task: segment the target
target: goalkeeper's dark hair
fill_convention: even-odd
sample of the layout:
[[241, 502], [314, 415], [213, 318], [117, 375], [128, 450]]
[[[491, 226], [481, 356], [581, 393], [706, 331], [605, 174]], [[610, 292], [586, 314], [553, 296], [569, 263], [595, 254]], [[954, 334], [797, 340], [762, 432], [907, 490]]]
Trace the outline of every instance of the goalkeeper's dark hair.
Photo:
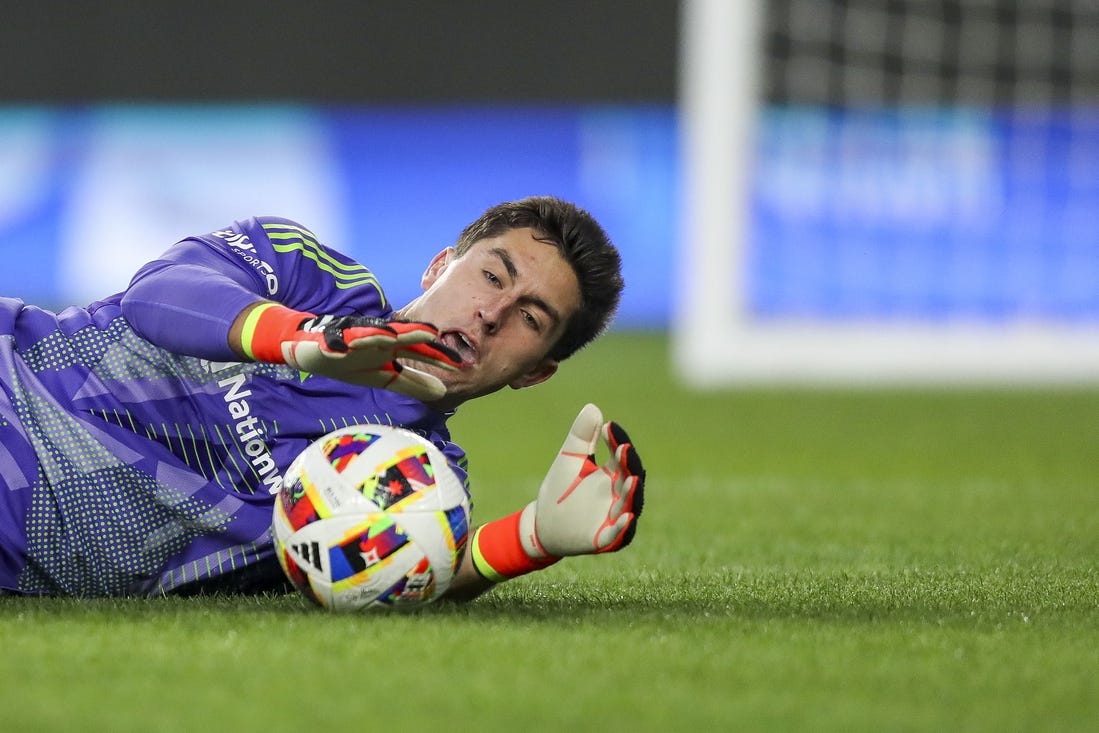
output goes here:
[[579, 282], [580, 302], [578, 310], [567, 323], [562, 335], [549, 351], [548, 356], [558, 361], [564, 360], [589, 343], [606, 330], [616, 313], [624, 284], [621, 272], [621, 258], [602, 226], [588, 212], [569, 202], [550, 196], [535, 196], [494, 206], [463, 230], [455, 246], [456, 255], [461, 256], [477, 241], [498, 236], [512, 229], [529, 228], [534, 231], [536, 240], [556, 246], [571, 266]]

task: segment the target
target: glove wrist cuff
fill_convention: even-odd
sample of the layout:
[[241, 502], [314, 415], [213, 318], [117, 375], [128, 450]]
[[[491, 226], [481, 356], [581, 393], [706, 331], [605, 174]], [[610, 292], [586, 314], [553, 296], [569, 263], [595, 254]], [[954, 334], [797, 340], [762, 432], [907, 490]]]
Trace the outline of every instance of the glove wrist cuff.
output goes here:
[[241, 334], [241, 349], [250, 360], [274, 363], [286, 363], [286, 357], [283, 352], [283, 345], [311, 314], [294, 310], [275, 303], [263, 303], [252, 309], [245, 319]]
[[531, 514], [529, 507], [501, 519], [495, 520], [479, 527], [474, 534], [471, 545], [473, 564], [478, 573], [491, 582], [496, 583], [547, 567], [557, 562], [560, 558], [551, 556], [531, 557], [521, 534], [524, 515]]

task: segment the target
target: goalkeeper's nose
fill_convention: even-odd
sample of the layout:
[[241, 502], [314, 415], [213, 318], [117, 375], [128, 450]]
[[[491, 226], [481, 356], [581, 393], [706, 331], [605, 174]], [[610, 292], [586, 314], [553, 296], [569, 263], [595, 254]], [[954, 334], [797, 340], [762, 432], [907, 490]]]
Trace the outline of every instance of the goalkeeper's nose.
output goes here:
[[482, 330], [487, 334], [491, 335], [497, 332], [501, 321], [503, 308], [499, 303], [494, 303], [490, 304], [483, 304], [478, 311], [478, 315], [482, 326]]

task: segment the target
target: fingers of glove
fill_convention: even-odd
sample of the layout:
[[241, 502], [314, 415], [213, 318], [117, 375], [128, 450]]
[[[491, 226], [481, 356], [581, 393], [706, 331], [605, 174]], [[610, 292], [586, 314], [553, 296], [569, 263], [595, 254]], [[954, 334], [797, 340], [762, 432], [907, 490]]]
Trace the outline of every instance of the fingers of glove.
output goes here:
[[[626, 431], [618, 423], [611, 421], [603, 425], [603, 438], [613, 454], [617, 454], [618, 448], [623, 445], [633, 445]], [[629, 464], [622, 464], [623, 469], [633, 475], [640, 475], [644, 471], [639, 454], [633, 449], [629, 456], [630, 460]]]
[[619, 550], [628, 546], [632, 541], [635, 536], [638, 522], [637, 521], [639, 514], [635, 514], [632, 521], [628, 525], [619, 543], [615, 549]]
[[437, 377], [412, 368], [402, 366], [394, 363], [395, 375], [389, 382], [383, 385], [387, 389], [423, 401], [432, 401], [442, 398], [447, 393], [444, 385]]
[[619, 492], [615, 497], [608, 516], [614, 517], [624, 514], [630, 514], [634, 516], [640, 516], [643, 505], [643, 484], [638, 477], [629, 477], [615, 487]]
[[[395, 333], [387, 325], [385, 321], [376, 318], [337, 316], [327, 315], [310, 319], [302, 323], [296, 335], [296, 340], [319, 340], [328, 350], [339, 353], [348, 351], [350, 341], [354, 338], [364, 338], [368, 336], [386, 336], [391, 340], [395, 337]], [[317, 338], [318, 333], [321, 338]]]
[[379, 363], [361, 358], [365, 352], [352, 352], [345, 354], [327, 352], [314, 343], [299, 344], [294, 363], [298, 368], [349, 383], [369, 387], [382, 388], [424, 401], [431, 401], [443, 397], [446, 392], [445, 385], [436, 377], [417, 370], [403, 367], [394, 361]]
[[602, 467], [603, 472], [610, 478], [611, 484], [610, 490], [612, 502], [611, 507], [611, 516], [615, 516], [629, 507], [632, 489], [639, 480], [643, 480], [643, 472], [636, 451], [630, 443], [618, 445], [614, 453]]
[[378, 318], [361, 316], [337, 317], [325, 316], [305, 324], [305, 330], [321, 329], [324, 333], [326, 345], [334, 351], [345, 351], [349, 348], [364, 347], [375, 343], [380, 349], [383, 344], [395, 343], [401, 345], [433, 342], [438, 338], [438, 331], [432, 324], [403, 321], [387, 321]]
[[588, 456], [594, 454], [603, 418], [599, 408], [589, 403], [582, 408], [573, 423], [560, 451], [561, 454], [566, 454]]
[[636, 477], [634, 484], [632, 502], [630, 509], [636, 516], [640, 516], [643, 508], [645, 472], [641, 458], [635, 447], [629, 442], [629, 438], [625, 431], [617, 423], [609, 422], [603, 427], [603, 437], [615, 453], [614, 459], [623, 476]]
[[329, 351], [323, 343], [323, 337], [319, 334], [312, 334], [315, 338], [307, 340], [300, 339], [283, 343], [283, 356], [287, 364], [308, 372], [328, 375], [331, 362], [344, 356], [342, 353]]
[[461, 357], [446, 345], [436, 341], [439, 332], [433, 325], [419, 322], [390, 321], [368, 318], [355, 318], [344, 324], [342, 330], [342, 340], [350, 350], [369, 349], [388, 350], [391, 358], [405, 358], [424, 362], [447, 369], [457, 369], [461, 364]]
[[368, 386], [383, 386], [393, 375], [385, 372], [386, 362], [384, 352], [361, 351], [357, 352], [333, 352], [318, 342], [308, 341], [284, 345], [284, 355], [287, 363], [303, 371], [336, 379], [350, 383]]
[[350, 348], [346, 353], [354, 355], [355, 360], [363, 364], [383, 364], [398, 358], [404, 358], [422, 362], [442, 368], [456, 371], [461, 363], [460, 357], [446, 346], [438, 342], [410, 344], [401, 347], [393, 336], [381, 331], [361, 334], [344, 332], [351, 336], [346, 345]]
[[[368, 377], [361, 376], [373, 371], [379, 371], [388, 373], [397, 371], [391, 340], [386, 344], [379, 337], [368, 340], [358, 340], [349, 351], [332, 351], [318, 344], [307, 342], [297, 348], [299, 367], [305, 370], [355, 383], [380, 386], [376, 383], [367, 382]], [[360, 378], [355, 378], [350, 375], [360, 374]]]
[[620, 516], [614, 521], [600, 528], [595, 537], [596, 552], [611, 552], [621, 548], [625, 543], [625, 537], [633, 525], [634, 515], [628, 513]]
[[454, 371], [458, 370], [461, 365], [461, 357], [451, 349], [440, 342], [427, 342], [402, 345], [395, 351], [395, 357], [413, 360]]
[[438, 330], [433, 324], [422, 322], [394, 320], [387, 322], [387, 326], [397, 335], [398, 344], [426, 343], [436, 340], [439, 336]]
[[322, 341], [310, 339], [284, 343], [284, 356], [287, 363], [304, 371], [367, 386], [382, 386], [396, 373], [391, 367], [392, 357], [388, 351], [365, 348], [342, 352], [330, 350]]
[[640, 510], [636, 505], [637, 491], [642, 485], [640, 477], [619, 474], [613, 483], [611, 494], [611, 501], [608, 516], [615, 517], [623, 513], [630, 513], [639, 514]]
[[642, 465], [641, 460], [635, 448], [631, 444], [620, 446], [619, 462], [628, 483], [629, 509], [637, 518], [642, 514], [644, 502], [644, 488], [646, 473]]
[[345, 346], [341, 351], [370, 349], [379, 350], [385, 350], [391, 353], [397, 342], [396, 334], [389, 327], [366, 326], [354, 326], [341, 329], [337, 339]]
[[623, 470], [630, 475], [635, 476], [644, 477], [646, 473], [642, 461], [638, 452], [633, 444], [624, 444], [627, 448], [620, 463]]
[[612, 451], [616, 450], [618, 445], [632, 442], [624, 429], [617, 423], [613, 421], [609, 421], [603, 425], [603, 435], [604, 439], [611, 448]]
[[584, 407], [575, 419], [558, 453], [546, 474], [539, 492], [539, 501], [559, 503], [564, 501], [594, 472], [599, 470], [593, 459], [595, 445], [598, 439], [602, 416], [597, 407], [590, 404]]
[[645, 477], [643, 473], [642, 475], [633, 477], [633, 485], [629, 492], [631, 493], [629, 509], [637, 517], [642, 516], [644, 505], [644, 495]]
[[[601, 540], [599, 552], [607, 552], [619, 550], [629, 545], [636, 532], [637, 521], [642, 512], [644, 501], [644, 475], [632, 475], [624, 471], [616, 477], [614, 484], [615, 496], [608, 514], [608, 520], [614, 520], [611, 526], [621, 529], [620, 533], [614, 535], [612, 540], [607, 537], [610, 533], [604, 528], [600, 533]], [[629, 454], [634, 450], [628, 444], [619, 446], [616, 456], [621, 466], [626, 467], [630, 460]]]

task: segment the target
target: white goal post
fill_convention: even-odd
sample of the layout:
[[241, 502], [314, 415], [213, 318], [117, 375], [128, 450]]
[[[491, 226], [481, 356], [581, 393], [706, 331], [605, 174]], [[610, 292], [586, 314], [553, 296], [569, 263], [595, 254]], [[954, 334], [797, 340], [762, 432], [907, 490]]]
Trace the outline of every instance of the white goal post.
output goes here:
[[1099, 382], [1099, 322], [1092, 318], [1054, 320], [1039, 318], [990, 320], [978, 318], [906, 319], [783, 317], [760, 318], [751, 310], [747, 262], [750, 248], [768, 243], [751, 241], [753, 175], [762, 105], [764, 0], [682, 0], [679, 117], [681, 174], [675, 308], [672, 324], [673, 367], [686, 385], [702, 388], [742, 384], [793, 383], [813, 384], [1084, 383]]

